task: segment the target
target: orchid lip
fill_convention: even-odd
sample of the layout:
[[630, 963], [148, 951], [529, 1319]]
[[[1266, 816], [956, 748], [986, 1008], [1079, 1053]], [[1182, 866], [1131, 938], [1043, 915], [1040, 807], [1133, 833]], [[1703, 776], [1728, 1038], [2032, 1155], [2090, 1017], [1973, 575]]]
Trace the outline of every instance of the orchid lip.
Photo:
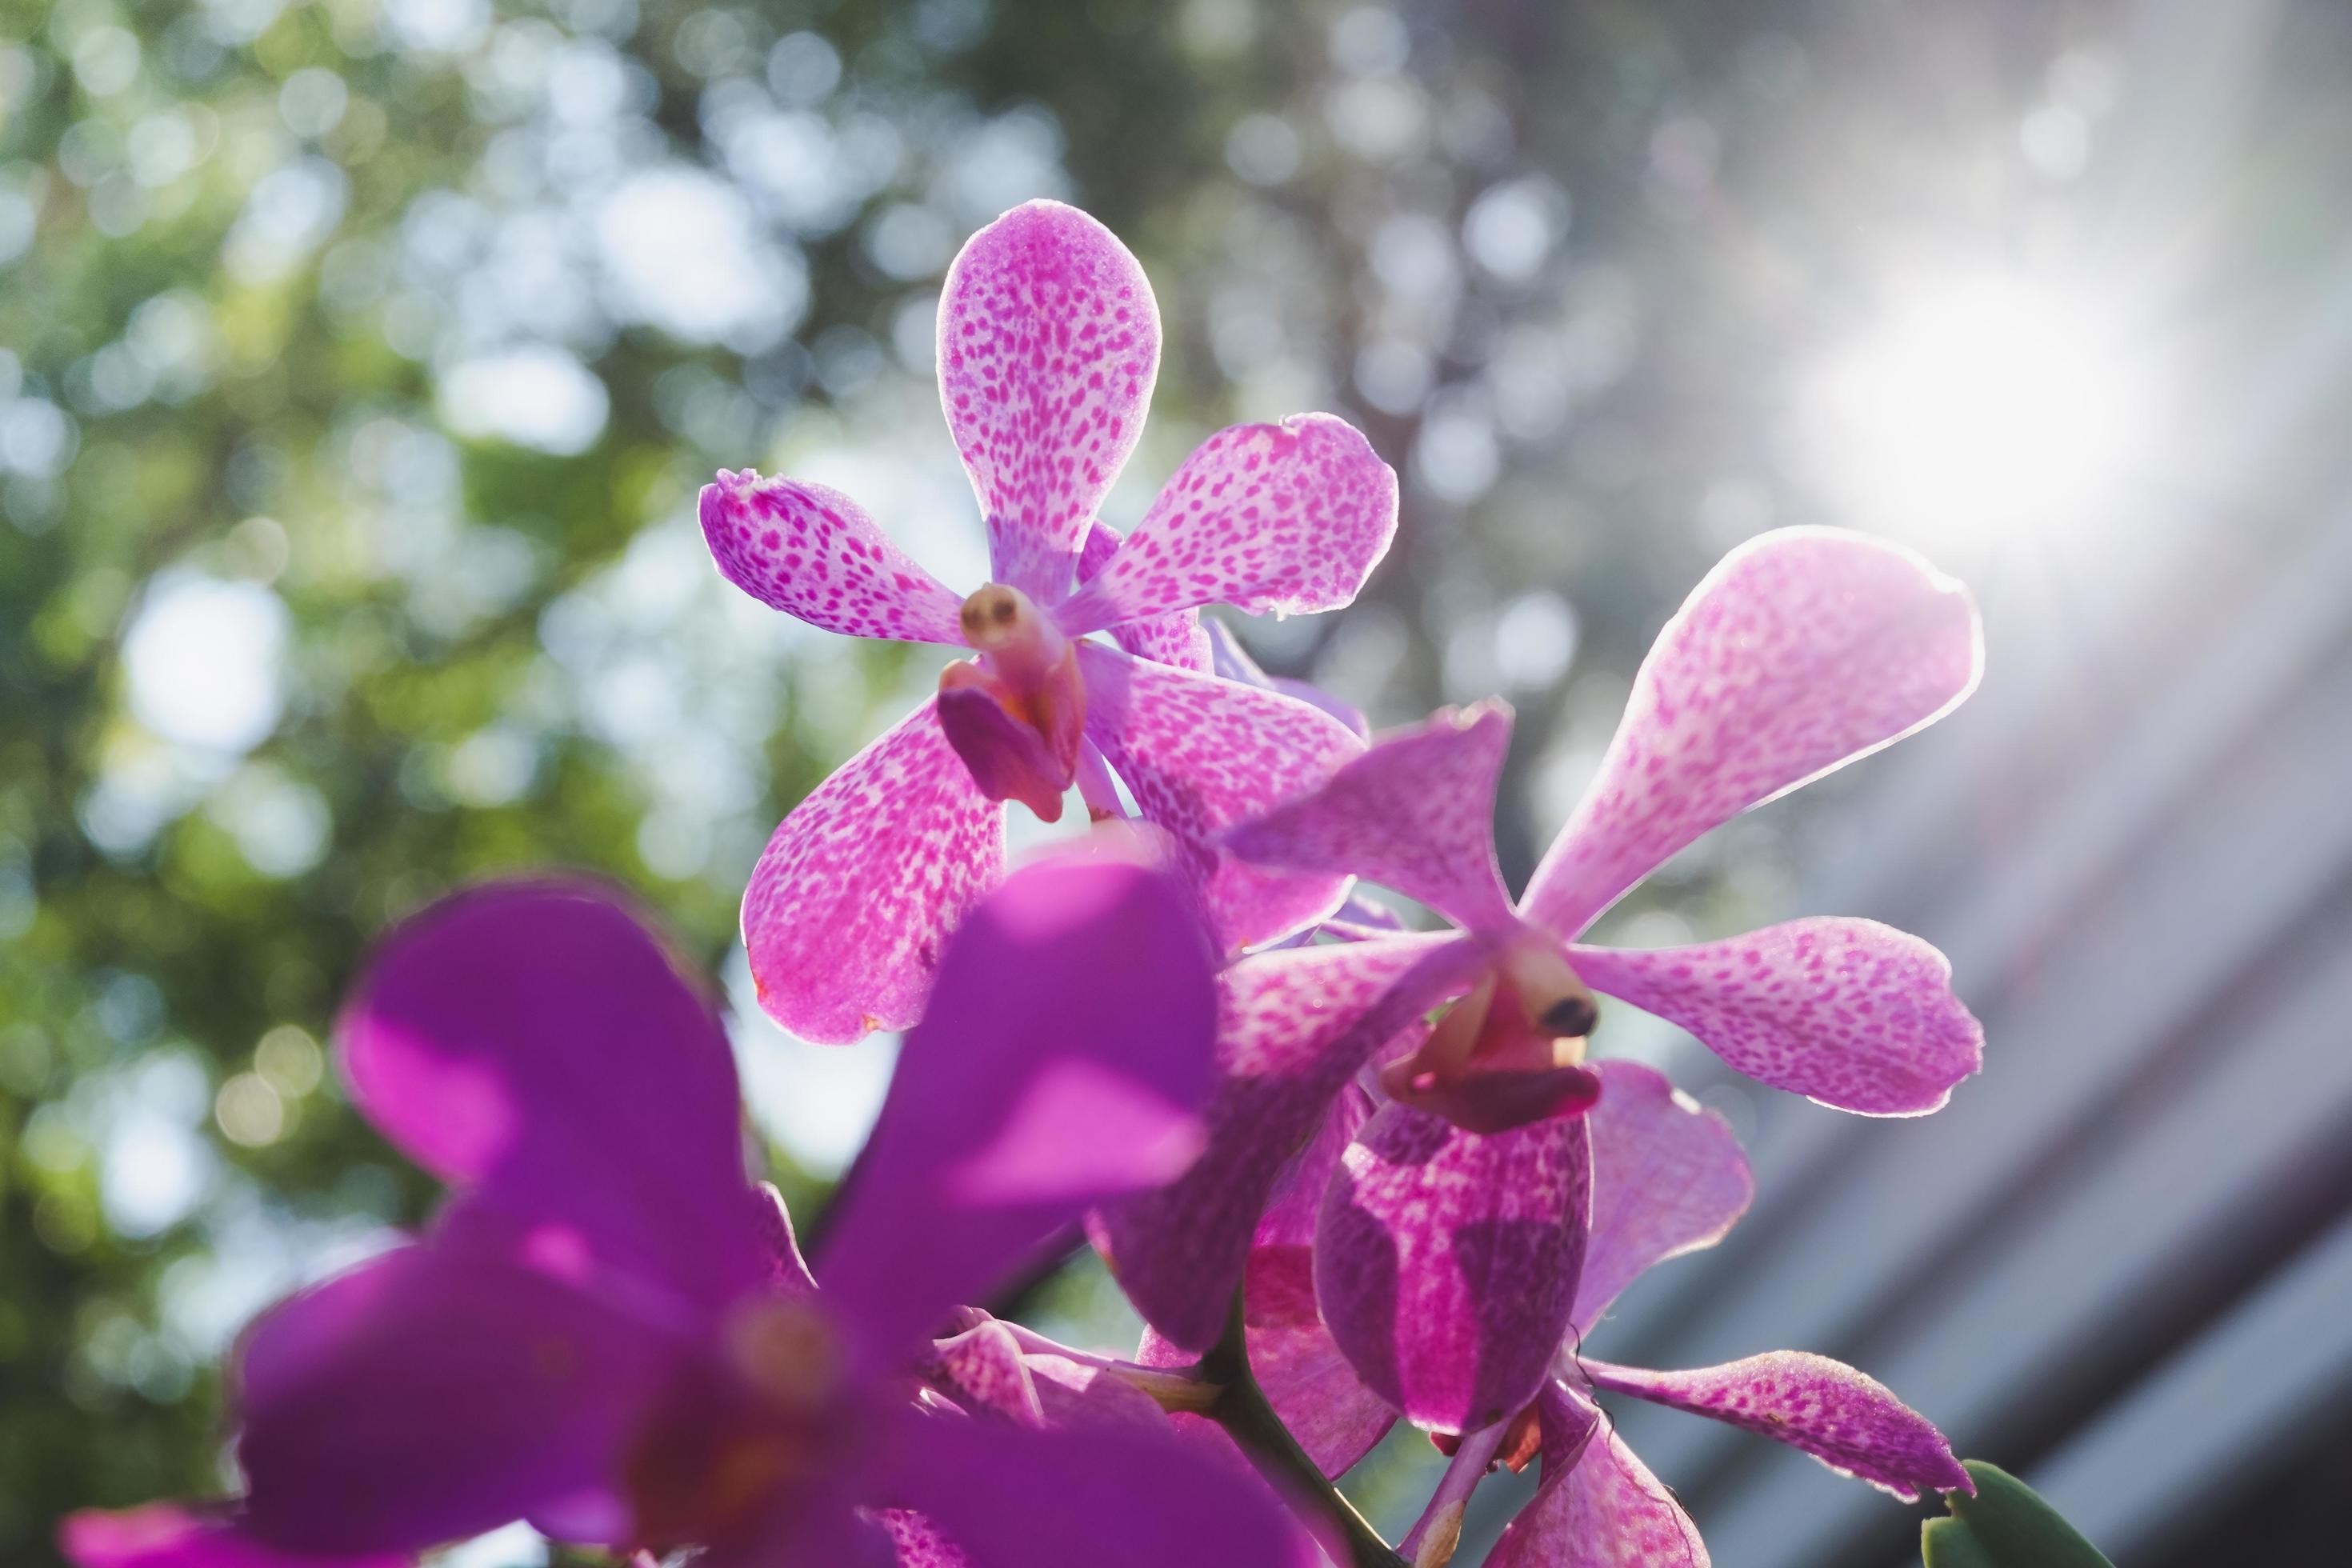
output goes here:
[[1549, 938], [1516, 941], [1474, 988], [1442, 1016], [1419, 1047], [1382, 1068], [1380, 1087], [1392, 1099], [1443, 1117], [1466, 1131], [1488, 1135], [1553, 1116], [1580, 1114], [1599, 1099], [1599, 1080], [1583, 1066], [1585, 1039], [1598, 1021], [1598, 1008], [1591, 993]]

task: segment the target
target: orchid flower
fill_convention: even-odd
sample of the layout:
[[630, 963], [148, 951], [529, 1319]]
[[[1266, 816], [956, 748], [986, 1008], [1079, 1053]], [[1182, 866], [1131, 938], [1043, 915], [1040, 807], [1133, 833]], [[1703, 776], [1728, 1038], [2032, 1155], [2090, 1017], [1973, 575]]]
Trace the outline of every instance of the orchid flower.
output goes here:
[[[1804, 919], [1727, 941], [1647, 952], [1592, 947], [1576, 940], [1611, 902], [1712, 826], [1934, 721], [1973, 689], [1981, 664], [1977, 616], [1966, 591], [1908, 551], [1858, 535], [1808, 528], [1769, 533], [1733, 551], [1696, 589], [1651, 650], [1598, 776], [1514, 907], [1499, 876], [1490, 826], [1510, 714], [1493, 701], [1385, 738], [1320, 786], [1228, 835], [1227, 847], [1255, 864], [1356, 873], [1422, 900], [1460, 929], [1260, 952], [1224, 970], [1218, 1070], [1205, 1156], [1173, 1184], [1097, 1215], [1095, 1237], [1145, 1319], [1178, 1348], [1197, 1352], [1214, 1338], [1282, 1165], [1331, 1114], [1335, 1098], [1373, 1059], [1385, 1105], [1356, 1134], [1346, 1159], [1367, 1205], [1413, 1206], [1441, 1189], [1476, 1195], [1459, 1237], [1419, 1236], [1428, 1251], [1369, 1266], [1420, 1271], [1429, 1289], [1477, 1294], [1494, 1313], [1534, 1314], [1517, 1331], [1518, 1359], [1475, 1390], [1444, 1360], [1424, 1369], [1430, 1386], [1385, 1389], [1417, 1419], [1460, 1431], [1496, 1404], [1523, 1401], [1542, 1364], [1526, 1347], [1556, 1342], [1571, 1304], [1553, 1272], [1577, 1247], [1579, 1111], [1601, 1091], [1583, 1053], [1604, 994], [1669, 1019], [1759, 1080], [1867, 1115], [1932, 1111], [1980, 1061], [1981, 1029], [1950, 989], [1948, 964], [1929, 944], [1866, 920]], [[1361, 1333], [1360, 1372], [1380, 1360], [1381, 1323], [1351, 1322], [1345, 1249], [1317, 1254], [1322, 1309]], [[1469, 1256], [1500, 1236], [1520, 1249], [1514, 1258]], [[1515, 1301], [1503, 1298], [1535, 1275], [1550, 1283]], [[1436, 1136], [1447, 1125], [1486, 1136], [1465, 1143]], [[1385, 1373], [1413, 1383], [1416, 1368], [1384, 1363]], [[1534, 1182], [1510, 1193], [1481, 1184]]]
[[[278, 1306], [243, 1340], [232, 1379], [246, 1495], [225, 1522], [195, 1526], [179, 1557], [135, 1561], [139, 1568], [277, 1568], [304, 1561], [374, 1564], [522, 1519], [558, 1540], [625, 1550], [703, 1546], [709, 1568], [793, 1563], [995, 1565], [1313, 1562], [1312, 1548], [1265, 1493], [1188, 1452], [1172, 1435], [1108, 1420], [1083, 1432], [1000, 1420], [950, 1392], [957, 1351], [927, 1336], [1093, 1202], [1168, 1178], [1196, 1152], [1214, 1015], [1209, 956], [1189, 899], [1160, 872], [1102, 857], [1021, 870], [963, 921], [812, 1274], [780, 1202], [745, 1176], [735, 1071], [719, 1016], [648, 932], [606, 895], [565, 885], [506, 886], [455, 897], [388, 942], [341, 1019], [339, 1058], [357, 1106], [394, 1144], [450, 1184], [453, 1198], [426, 1235]], [[121, 1517], [70, 1522], [64, 1537], [88, 1568], [135, 1568], [105, 1547], [126, 1530]]]
[[752, 596], [819, 627], [851, 635], [945, 645], [971, 655], [946, 667], [938, 695], [835, 773], [783, 820], [754, 870], [743, 903], [743, 931], [762, 1007], [792, 1032], [833, 1043], [917, 1019], [943, 938], [1002, 874], [1005, 802], [1018, 800], [1051, 822], [1074, 783], [1098, 816], [1120, 811], [1115, 774], [1147, 818], [1173, 837], [1222, 949], [1230, 952], [1307, 925], [1339, 900], [1344, 872], [1266, 872], [1221, 856], [1215, 836], [1267, 804], [1318, 784], [1361, 744], [1310, 704], [1213, 678], [1196, 607], [1222, 602], [1252, 613], [1322, 611], [1347, 605], [1387, 548], [1398, 516], [1396, 477], [1347, 423], [1320, 413], [1219, 431], [1188, 458], [1125, 541], [1095, 516], [1142, 427], [1160, 356], [1158, 309], [1141, 268], [1108, 230], [1073, 207], [1033, 201], [975, 234], [950, 268], [939, 316], [942, 407], [986, 521], [993, 579], [968, 595], [953, 593], [904, 554], [849, 498], [815, 485], [725, 472], [701, 493], [700, 522], [720, 573]]

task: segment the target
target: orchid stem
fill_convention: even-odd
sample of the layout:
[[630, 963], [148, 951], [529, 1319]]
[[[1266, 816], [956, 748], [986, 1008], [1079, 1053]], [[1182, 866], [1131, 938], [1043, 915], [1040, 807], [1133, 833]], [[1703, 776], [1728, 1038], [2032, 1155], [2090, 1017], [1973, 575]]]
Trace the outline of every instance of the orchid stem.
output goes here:
[[1282, 1423], [1250, 1369], [1246, 1356], [1241, 1292], [1237, 1289], [1223, 1336], [1201, 1362], [1195, 1375], [1223, 1390], [1203, 1413], [1220, 1425], [1255, 1463], [1280, 1489], [1313, 1503], [1346, 1542], [1350, 1568], [1410, 1568], [1406, 1562], [1335, 1487]]

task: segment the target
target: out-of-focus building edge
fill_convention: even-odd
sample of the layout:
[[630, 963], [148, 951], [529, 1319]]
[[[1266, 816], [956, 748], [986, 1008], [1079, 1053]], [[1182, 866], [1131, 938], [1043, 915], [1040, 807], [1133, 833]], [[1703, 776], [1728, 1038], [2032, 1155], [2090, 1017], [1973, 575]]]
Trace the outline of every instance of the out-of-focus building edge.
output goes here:
[[[1769, 1093], [1757, 1096], [1758, 1205], [1725, 1247], [1659, 1269], [1594, 1336], [1597, 1353], [1658, 1365], [1699, 1365], [1785, 1346], [1848, 1356], [1943, 1425], [1959, 1448], [2016, 1468], [2120, 1550], [2154, 1543], [2207, 1516], [2311, 1431], [2312, 1412], [2352, 1389], [2352, 1295], [2340, 1289], [2352, 1197], [2352, 511], [2285, 531], [2238, 584], [2222, 581], [2214, 540], [2153, 531], [2128, 564], [2083, 551], [1987, 591], [1990, 675], [1976, 704], [1885, 757], [1805, 829], [1814, 847], [1791, 913], [1862, 912], [1890, 920], [1942, 945], [1988, 1030], [1987, 1068], [1938, 1115], [1913, 1122], [1868, 1122]], [[1628, 1437], [1695, 1510], [1717, 1560], [1766, 1568], [1896, 1563], [1910, 1517], [1883, 1497], [1772, 1444], [1672, 1413], [1624, 1407]], [[2270, 1342], [2263, 1375], [2227, 1375]]]

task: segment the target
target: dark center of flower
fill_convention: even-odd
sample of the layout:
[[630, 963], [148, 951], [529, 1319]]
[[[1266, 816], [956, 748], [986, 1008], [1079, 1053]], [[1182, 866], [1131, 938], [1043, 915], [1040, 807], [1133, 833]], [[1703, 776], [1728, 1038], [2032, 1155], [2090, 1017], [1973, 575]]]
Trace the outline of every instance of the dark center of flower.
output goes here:
[[1084, 731], [1086, 694], [1077, 662], [1077, 647], [1018, 588], [990, 583], [971, 595], [960, 609], [960, 627], [977, 658], [949, 665], [940, 677], [939, 712], [942, 730], [984, 794], [996, 800], [1019, 800], [1047, 823], [1059, 819], [1063, 796], [1076, 778]]
[[1580, 1113], [1598, 1099], [1599, 1080], [1582, 1066], [1586, 1037], [1598, 1021], [1597, 1003], [1553, 942], [1531, 936], [1511, 945], [1469, 994], [1444, 1011], [1419, 1048], [1382, 1068], [1381, 1086], [1392, 1099], [1444, 1117], [1470, 1132], [1495, 1133], [1557, 1115]]

